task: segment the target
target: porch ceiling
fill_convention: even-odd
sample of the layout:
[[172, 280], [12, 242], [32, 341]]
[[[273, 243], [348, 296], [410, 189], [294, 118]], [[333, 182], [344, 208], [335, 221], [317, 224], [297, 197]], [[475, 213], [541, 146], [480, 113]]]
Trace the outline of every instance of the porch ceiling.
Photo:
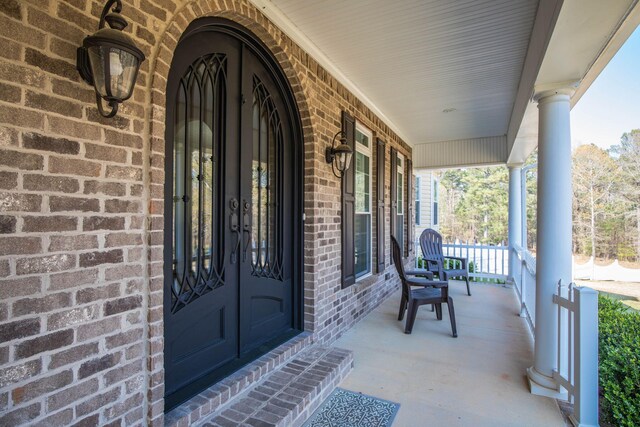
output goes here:
[[[493, 0], [435, 1], [413, 0], [394, 2], [383, 0], [326, 0], [322, 1], [276, 0], [253, 0], [271, 19], [299, 43], [371, 107], [410, 145], [439, 141], [458, 140], [506, 135], [538, 6], [538, 0]], [[448, 109], [456, 109], [448, 114], [442, 111]]]

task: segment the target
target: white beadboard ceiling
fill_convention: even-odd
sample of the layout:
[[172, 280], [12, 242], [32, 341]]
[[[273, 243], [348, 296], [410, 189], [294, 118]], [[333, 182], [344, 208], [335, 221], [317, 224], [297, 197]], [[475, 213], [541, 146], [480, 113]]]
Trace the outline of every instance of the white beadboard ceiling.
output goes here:
[[[506, 135], [538, 4], [538, 0], [406, 0], [400, 1], [378, 0], [252, 0], [280, 25], [287, 32], [295, 32], [310, 42], [315, 52], [325, 56], [339, 72], [357, 88], [360, 96], [374, 105], [374, 109], [411, 145], [438, 141], [459, 140]], [[444, 113], [449, 108], [454, 112]]]

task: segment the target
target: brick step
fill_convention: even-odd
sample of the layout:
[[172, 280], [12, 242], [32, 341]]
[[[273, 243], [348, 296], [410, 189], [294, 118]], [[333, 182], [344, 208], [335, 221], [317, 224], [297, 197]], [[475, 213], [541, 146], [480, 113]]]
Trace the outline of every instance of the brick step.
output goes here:
[[351, 351], [327, 346], [315, 345], [301, 352], [278, 369], [264, 377], [264, 379], [221, 407], [214, 413], [195, 424], [201, 427], [227, 427], [234, 426], [271, 427], [300, 426], [327, 397], [351, 370], [353, 366], [353, 356]]
[[174, 409], [165, 415], [164, 420], [165, 427], [182, 427], [191, 426], [203, 418], [208, 417], [220, 408], [262, 380], [269, 374], [280, 368], [305, 349], [309, 349], [313, 344], [313, 336], [307, 332], [303, 332], [247, 365], [218, 383], [200, 393]]

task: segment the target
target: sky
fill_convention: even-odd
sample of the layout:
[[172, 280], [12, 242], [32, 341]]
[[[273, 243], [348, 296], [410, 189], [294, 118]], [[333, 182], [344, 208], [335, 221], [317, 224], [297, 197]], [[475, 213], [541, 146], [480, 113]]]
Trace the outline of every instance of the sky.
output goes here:
[[571, 128], [572, 146], [576, 147], [580, 145], [592, 143], [605, 149], [620, 142], [620, 138], [623, 133], [631, 130], [640, 128], [640, 27], [638, 27], [621, 48], [574, 107], [571, 112]]

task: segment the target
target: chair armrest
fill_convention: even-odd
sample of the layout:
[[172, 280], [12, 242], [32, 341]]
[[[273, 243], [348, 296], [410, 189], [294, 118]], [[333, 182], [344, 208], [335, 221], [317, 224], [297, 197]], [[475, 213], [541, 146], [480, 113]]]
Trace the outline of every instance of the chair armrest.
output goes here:
[[418, 278], [412, 278], [410, 279], [406, 279], [406, 283], [411, 286], [433, 287], [436, 288], [448, 288], [448, 282], [442, 281], [436, 281]]
[[405, 275], [416, 276], [421, 276], [426, 278], [430, 280], [433, 280], [433, 276], [434, 276], [433, 272], [430, 271], [426, 269], [417, 269], [413, 270], [407, 270], [405, 271]]
[[451, 256], [446, 256], [443, 258], [447, 259], [451, 259], [461, 261], [462, 267], [463, 269], [467, 269], [468, 258], [459, 257]]

